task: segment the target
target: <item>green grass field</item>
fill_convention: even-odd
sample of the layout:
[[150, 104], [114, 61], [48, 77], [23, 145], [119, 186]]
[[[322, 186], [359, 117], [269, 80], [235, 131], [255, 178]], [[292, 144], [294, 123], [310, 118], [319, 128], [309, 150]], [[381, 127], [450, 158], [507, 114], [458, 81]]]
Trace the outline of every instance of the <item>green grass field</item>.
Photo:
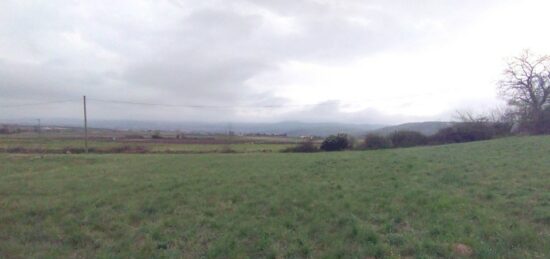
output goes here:
[[277, 153], [221, 154], [130, 154], [52, 155], [0, 154], [0, 258], [25, 257], [87, 257], [146, 258], [158, 257], [257, 258], [401, 258], [460, 257], [455, 247], [460, 244], [471, 248], [473, 258], [550, 258], [550, 137], [522, 137], [464, 144], [389, 150], [302, 154]]
[[[288, 143], [264, 143], [266, 140], [252, 140], [247, 142], [222, 144], [218, 143], [214, 144], [209, 144], [167, 143], [148, 141], [121, 141], [99, 140], [93, 139], [89, 141], [89, 148], [98, 151], [103, 151], [109, 153], [109, 150], [118, 147], [142, 147], [149, 153], [222, 153], [228, 150], [240, 153], [263, 152], [278, 152], [295, 145]], [[63, 150], [71, 148], [84, 149], [84, 141], [81, 139], [59, 138], [39, 138], [35, 136], [30, 137], [14, 138], [0, 137], [0, 151], [12, 148], [20, 148], [34, 151], [29, 153], [51, 152], [56, 153], [63, 153]], [[15, 152], [19, 154], [25, 152]]]

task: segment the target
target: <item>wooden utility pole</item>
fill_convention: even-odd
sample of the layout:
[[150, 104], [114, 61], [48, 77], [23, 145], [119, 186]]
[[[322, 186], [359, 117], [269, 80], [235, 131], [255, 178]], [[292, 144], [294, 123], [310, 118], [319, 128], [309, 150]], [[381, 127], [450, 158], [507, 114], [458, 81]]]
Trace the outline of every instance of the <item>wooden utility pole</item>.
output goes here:
[[87, 117], [86, 100], [86, 96], [83, 96], [83, 100], [84, 114], [84, 122], [85, 140], [85, 153], [88, 153], [88, 134], [87, 121]]

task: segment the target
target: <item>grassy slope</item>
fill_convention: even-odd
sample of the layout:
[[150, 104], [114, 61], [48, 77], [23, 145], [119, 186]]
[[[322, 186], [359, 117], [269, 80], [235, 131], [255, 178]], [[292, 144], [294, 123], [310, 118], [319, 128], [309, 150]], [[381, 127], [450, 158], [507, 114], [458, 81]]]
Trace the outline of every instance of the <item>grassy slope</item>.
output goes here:
[[382, 256], [453, 257], [453, 244], [461, 243], [473, 247], [475, 257], [547, 258], [550, 254], [550, 137], [525, 137], [456, 145], [378, 151], [304, 154], [114, 155], [52, 155], [41, 159], [35, 155], [18, 155], [0, 154], [0, 257], [86, 256], [149, 257], [155, 256], [214, 257], [349, 257]]

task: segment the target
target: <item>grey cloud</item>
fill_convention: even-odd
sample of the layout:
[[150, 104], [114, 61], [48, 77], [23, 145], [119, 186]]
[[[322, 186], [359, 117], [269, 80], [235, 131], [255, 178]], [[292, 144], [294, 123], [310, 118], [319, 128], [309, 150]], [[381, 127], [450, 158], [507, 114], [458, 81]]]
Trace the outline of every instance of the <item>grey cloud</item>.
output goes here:
[[245, 81], [266, 68], [269, 65], [253, 60], [235, 60], [237, 59], [209, 61], [199, 58], [188, 58], [181, 60], [165, 60], [162, 62], [147, 62], [129, 67], [124, 76], [124, 77], [131, 85], [154, 86], [160, 86], [159, 88], [169, 96], [179, 95], [180, 98], [193, 100], [193, 103], [201, 102], [205, 103], [228, 102], [243, 97], [248, 93], [246, 88], [241, 84]]
[[[267, 1], [243, 1], [145, 1], [137, 4], [133, 1], [48, 1], [25, 3], [18, 1], [3, 1], [0, 5], [0, 100], [7, 102], [31, 100], [73, 98], [85, 94], [106, 99], [136, 99], [156, 102], [231, 105], [260, 105], [283, 104], [287, 101], [277, 97], [277, 92], [258, 91], [249, 87], [247, 81], [266, 72], [276, 70], [281, 63], [293, 60], [312, 62], [338, 63], [385, 50], [420, 44], [431, 32], [415, 28], [414, 23], [430, 17], [436, 20], [451, 15], [457, 17], [472, 10], [462, 10], [475, 1], [448, 1], [446, 5], [434, 0], [415, 4], [408, 1]], [[383, 122], [403, 120], [371, 109], [355, 113], [342, 113], [340, 102], [327, 102], [314, 108], [277, 115], [272, 119], [314, 120], [318, 121], [333, 120], [371, 122]], [[182, 113], [187, 118], [233, 118], [237, 120], [247, 120], [233, 111], [195, 111], [149, 112], [153, 116], [171, 116]], [[268, 26], [271, 22], [265, 12], [289, 21], [296, 31], [281, 33]], [[96, 116], [114, 116], [108, 109], [103, 109]], [[145, 110], [136, 108], [137, 114]]]
[[93, 74], [67, 69], [58, 69], [41, 65], [14, 63], [12, 62], [8, 63], [0, 60], [0, 91], [3, 94], [0, 97], [6, 103], [9, 99], [38, 101], [46, 99], [54, 99], [75, 97], [80, 96], [79, 91], [76, 87], [87, 87], [100, 83], [101, 77]]
[[373, 108], [364, 109], [359, 111], [347, 112], [342, 111], [345, 105], [337, 100], [332, 100], [301, 109], [284, 115], [284, 118], [290, 120], [298, 120], [308, 122], [323, 122], [327, 121], [327, 118], [331, 118], [330, 122], [349, 123], [356, 123], [358, 124], [368, 122], [374, 122], [380, 124], [394, 124], [403, 123], [409, 121], [425, 121], [432, 120], [437, 117], [406, 116], [395, 114], [388, 114]]

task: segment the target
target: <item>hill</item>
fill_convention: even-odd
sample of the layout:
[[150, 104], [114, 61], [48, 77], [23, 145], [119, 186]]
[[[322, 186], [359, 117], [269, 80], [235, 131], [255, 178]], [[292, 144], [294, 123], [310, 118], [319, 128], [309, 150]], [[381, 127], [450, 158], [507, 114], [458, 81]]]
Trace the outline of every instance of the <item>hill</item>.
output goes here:
[[421, 133], [428, 136], [437, 133], [440, 129], [451, 126], [451, 122], [432, 121], [430, 122], [420, 122], [408, 123], [392, 126], [385, 127], [373, 130], [371, 132], [384, 135], [390, 134], [394, 132], [403, 130], [420, 132]]
[[100, 127], [120, 129], [151, 129], [174, 130], [181, 130], [186, 132], [207, 133], [225, 133], [232, 131], [238, 134], [273, 134], [278, 135], [285, 134], [289, 136], [319, 136], [324, 137], [333, 134], [342, 133], [342, 132], [354, 135], [360, 134], [364, 132], [382, 127], [381, 125], [361, 124], [327, 123], [284, 122], [272, 123], [215, 123], [193, 122], [148, 122], [126, 121], [96, 121], [91, 124]]
[[373, 151], [302, 154], [281, 153], [174, 155], [49, 155], [45, 156], [0, 154], [0, 258], [22, 257], [178, 257], [191, 258], [204, 257], [337, 258], [397, 257], [446, 258], [469, 256], [484, 258], [548, 258], [550, 254], [550, 182], [550, 136], [513, 138], [454, 145]]

